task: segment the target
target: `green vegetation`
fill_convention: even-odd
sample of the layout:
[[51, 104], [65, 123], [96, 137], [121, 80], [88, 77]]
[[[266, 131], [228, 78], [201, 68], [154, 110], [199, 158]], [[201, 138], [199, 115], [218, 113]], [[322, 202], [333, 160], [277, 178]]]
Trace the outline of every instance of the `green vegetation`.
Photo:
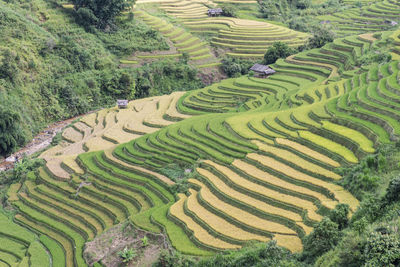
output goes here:
[[227, 57], [223, 59], [222, 60], [222, 68], [229, 78], [230, 77], [237, 77], [241, 75], [244, 75], [248, 73], [251, 66], [256, 62], [253, 60], [249, 60], [231, 57]]
[[145, 97], [165, 94], [169, 94], [177, 90], [182, 91], [190, 90], [198, 88], [202, 86], [202, 81], [196, 76], [198, 71], [194, 68], [180, 61], [176, 62], [172, 60], [163, 60], [143, 65], [141, 68], [133, 70], [135, 79], [135, 98], [141, 98]]
[[270, 47], [269, 47], [264, 56], [264, 64], [272, 64], [276, 62], [278, 58], [285, 58], [289, 56], [294, 53], [293, 49], [292, 49], [286, 44], [282, 42], [276, 42]]
[[104, 29], [113, 25], [114, 20], [116, 16], [120, 15], [121, 12], [128, 7], [129, 4], [134, 5], [131, 3], [121, 0], [105, 1], [107, 2], [97, 0], [93, 1], [81, 0], [73, 0], [72, 3], [76, 12], [78, 18], [78, 22], [86, 27], [91, 26], [95, 26], [99, 28]]
[[[378, 169], [373, 168], [369, 171], [374, 175], [379, 176], [380, 183], [373, 189], [363, 195], [360, 207], [349, 221], [348, 216], [348, 205], [339, 205], [318, 223], [311, 234], [306, 237], [304, 243], [304, 251], [299, 254], [292, 254], [276, 245], [274, 241], [264, 244], [254, 244], [237, 251], [218, 255], [208, 259], [198, 260], [177, 254], [171, 255], [165, 251], [161, 256], [155, 266], [245, 266], [271, 265], [277, 266], [374, 266], [382, 264], [390, 266], [396, 266], [400, 260], [399, 245], [400, 240], [397, 230], [398, 219], [397, 210], [400, 203], [398, 198], [400, 165], [399, 167], [400, 153], [399, 146], [392, 145], [380, 148], [386, 152], [387, 162]], [[365, 168], [365, 162], [371, 160], [366, 160], [345, 171], [350, 177], [360, 173], [360, 168]], [[363, 181], [353, 181], [361, 185]], [[348, 187], [353, 193], [355, 191]]]
[[21, 118], [18, 113], [13, 112], [8, 110], [4, 110], [3, 107], [0, 107], [0, 149], [0, 155], [7, 156], [13, 152], [14, 152], [17, 147], [23, 145], [26, 141], [23, 132], [21, 124]]
[[[0, 92], [1, 112], [8, 112], [1, 116], [7, 128], [7, 135], [2, 127], [0, 136], [5, 138], [1, 147], [1, 155], [8, 154], [17, 147], [21, 146], [48, 123], [82, 114], [94, 109], [114, 104], [116, 98], [134, 99], [134, 97], [156, 95], [183, 89], [182, 85], [188, 81], [192, 82], [186, 89], [196, 88], [202, 85], [195, 77], [197, 72], [184, 63], [175, 64], [175, 62], [159, 63], [133, 70], [118, 68], [118, 57], [128, 55], [135, 51], [166, 50], [168, 46], [160, 34], [137, 20], [130, 20], [123, 16], [117, 17], [115, 21], [116, 29], [109, 32], [95, 29], [87, 33], [82, 27], [75, 23], [72, 11], [57, 4], [36, 0], [31, 3], [31, 7], [18, 2], [0, 4], [2, 37], [0, 43], [4, 48], [0, 53], [0, 79], [3, 90]], [[159, 75], [160, 68], [164, 68], [163, 75]], [[165, 84], [165, 89], [159, 89], [160, 84]], [[144, 72], [148, 77], [140, 78]], [[33, 23], [25, 17], [32, 17]], [[181, 79], [182, 83], [173, 83]], [[172, 73], [168, 68], [173, 68]]]
[[126, 263], [130, 262], [131, 261], [136, 257], [136, 253], [134, 249], [130, 248], [129, 250], [126, 246], [123, 250], [118, 252], [118, 256], [120, 256], [121, 257], [123, 262]]
[[[156, 266], [375, 266], [396, 266], [400, 264], [398, 221], [400, 181], [400, 87], [398, 82], [400, 66], [396, 56], [398, 33], [383, 30], [398, 19], [399, 2], [383, 0], [372, 3], [349, 1], [257, 1], [229, 0], [222, 4], [224, 16], [207, 17], [207, 8], [218, 7], [217, 3], [189, 2], [182, 1], [155, 3], [145, 0], [135, 3], [118, 1], [107, 11], [101, 1], [64, 3], [33, 0], [29, 4], [16, 1], [0, 3], [0, 27], [5, 33], [0, 39], [0, 68], [1, 102], [0, 141], [1, 153], [7, 155], [49, 122], [113, 104], [116, 98], [132, 100], [125, 109], [114, 107], [97, 111], [82, 117], [53, 140], [55, 146], [43, 152], [38, 159], [22, 159], [12, 170], [1, 173], [0, 259], [8, 266], [41, 265], [66, 266], [107, 265], [105, 261], [93, 257], [86, 263], [85, 245], [118, 223], [130, 224], [159, 236], [160, 244], [143, 238], [140, 245], [169, 247], [169, 251], [161, 254]], [[248, 71], [251, 65], [262, 60], [276, 71], [267, 77]], [[125, 249], [112, 255], [127, 263], [142, 257], [126, 243]], [[131, 5], [129, 10], [121, 12], [127, 3]], [[231, 78], [219, 81], [224, 73]]]
[[13, 264], [21, 264], [25, 261], [29, 261], [36, 266], [43, 266], [45, 267], [50, 266], [50, 258], [46, 251], [45, 244], [40, 242], [33, 233], [22, 227], [14, 223], [2, 213], [0, 213], [0, 234], [2, 262], [4, 262], [9, 265], [13, 266]]
[[236, 6], [232, 4], [223, 4], [222, 6], [221, 4], [222, 12], [223, 12], [222, 15], [228, 17], [237, 17], [237, 14], [238, 10]]

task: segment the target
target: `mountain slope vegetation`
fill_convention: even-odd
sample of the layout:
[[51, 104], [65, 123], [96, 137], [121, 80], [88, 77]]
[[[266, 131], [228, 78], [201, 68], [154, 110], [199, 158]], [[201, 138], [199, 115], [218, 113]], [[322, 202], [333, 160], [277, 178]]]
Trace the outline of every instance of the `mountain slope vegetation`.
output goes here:
[[[167, 72], [161, 64], [154, 64], [143, 70], [124, 69], [119, 67], [119, 58], [138, 50], [147, 51], [169, 49], [168, 45], [160, 35], [145, 24], [135, 20], [131, 20], [126, 16], [118, 17], [116, 23], [117, 31], [105, 32], [95, 29], [89, 33], [77, 23], [73, 11], [56, 2], [35, 0], [24, 2], [0, 3], [0, 27], [2, 33], [0, 39], [0, 102], [2, 108], [16, 114], [19, 119], [14, 120], [17, 128], [20, 128], [22, 135], [12, 147], [10, 151], [30, 140], [37, 133], [51, 122], [73, 117], [101, 107], [113, 104], [116, 98], [132, 98], [163, 93], [169, 89], [158, 91], [160, 84], [172, 74], [171, 79], [179, 84], [179, 80], [185, 80], [187, 89], [198, 87], [201, 83], [194, 79], [196, 72], [185, 64], [163, 63], [167, 66], [174, 66], [176, 70]], [[149, 78], [138, 80], [144, 70]], [[1, 155], [8, 155], [9, 151], [0, 150]], [[173, 76], [174, 72], [179, 72], [181, 77]], [[156, 72], [159, 79], [154, 81], [153, 77]], [[166, 88], [172, 88], [171, 80]]]

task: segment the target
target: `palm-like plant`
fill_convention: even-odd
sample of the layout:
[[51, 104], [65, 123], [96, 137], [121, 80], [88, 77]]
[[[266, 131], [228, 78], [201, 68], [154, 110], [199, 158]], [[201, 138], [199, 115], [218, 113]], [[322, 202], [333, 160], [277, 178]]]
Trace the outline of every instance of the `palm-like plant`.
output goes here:
[[126, 247], [125, 246], [124, 250], [118, 252], [118, 257], [119, 255], [122, 259], [124, 263], [128, 262], [134, 259], [136, 255], [136, 252], [133, 248], [129, 249]]

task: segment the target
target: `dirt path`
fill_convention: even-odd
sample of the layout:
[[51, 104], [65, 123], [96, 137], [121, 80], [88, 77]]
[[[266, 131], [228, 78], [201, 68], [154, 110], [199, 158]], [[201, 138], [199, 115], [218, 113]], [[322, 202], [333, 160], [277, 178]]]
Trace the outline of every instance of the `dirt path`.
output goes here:
[[57, 122], [52, 124], [37, 135], [32, 139], [32, 141], [22, 148], [5, 159], [0, 159], [0, 171], [9, 170], [7, 169], [12, 169], [17, 158], [22, 158], [24, 154], [28, 156], [47, 147], [51, 142], [54, 136], [61, 131], [68, 125], [73, 121], [85, 115], [85, 114], [75, 117], [62, 121]]

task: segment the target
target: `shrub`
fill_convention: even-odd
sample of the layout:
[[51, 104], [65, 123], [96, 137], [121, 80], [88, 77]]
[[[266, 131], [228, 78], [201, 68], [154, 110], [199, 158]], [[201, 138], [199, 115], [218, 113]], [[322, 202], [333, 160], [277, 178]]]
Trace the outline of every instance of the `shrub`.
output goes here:
[[248, 73], [251, 66], [256, 62], [253, 60], [249, 60], [237, 58], [225, 57], [222, 61], [222, 67], [223, 71], [227, 74], [228, 77], [237, 77], [241, 75], [244, 75]]
[[325, 24], [315, 24], [311, 29], [312, 36], [307, 42], [306, 47], [309, 49], [316, 48], [320, 48], [326, 44], [333, 41], [337, 35], [333, 32], [331, 27]]
[[310, 27], [307, 18], [298, 16], [295, 16], [289, 20], [288, 23], [289, 28], [295, 30], [304, 32], [308, 32], [310, 31], [309, 29]]
[[386, 199], [389, 203], [392, 202], [400, 200], [400, 176], [397, 177], [391, 180], [387, 189], [385, 197]]
[[336, 205], [335, 209], [333, 209], [330, 213], [329, 217], [331, 220], [332, 221], [338, 224], [339, 230], [341, 230], [348, 226], [349, 221], [348, 217], [349, 213], [349, 206], [350, 205], [341, 203], [337, 205]]
[[169, 60], [163, 60], [146, 64], [140, 68], [134, 70], [135, 88], [135, 97], [138, 98], [157, 95], [168, 94], [177, 90], [183, 91], [201, 88], [203, 85], [202, 81], [197, 77], [197, 70], [193, 67], [181, 61]]
[[366, 244], [364, 253], [365, 259], [365, 266], [399, 266], [400, 262], [400, 242], [399, 233], [376, 232], [372, 232], [368, 238]]
[[105, 29], [113, 24], [115, 17], [121, 13], [124, 9], [128, 7], [128, 2], [124, 0], [111, 0], [107, 1], [97, 0], [72, 0], [73, 4], [78, 16], [78, 22], [86, 26], [93, 25], [101, 29]]
[[276, 42], [270, 47], [269, 47], [264, 56], [264, 64], [271, 64], [275, 63], [277, 59], [281, 58], [285, 58], [296, 52], [285, 43], [281, 42]]
[[23, 157], [21, 161], [17, 162], [15, 165], [12, 173], [13, 177], [13, 182], [24, 180], [29, 172], [36, 170], [40, 167], [44, 165], [45, 161], [42, 159], [37, 158], [33, 159], [30, 159], [26, 157]]
[[379, 153], [365, 157], [360, 163], [350, 168], [346, 168], [341, 170], [343, 177], [341, 182], [343, 186], [359, 199], [361, 199], [364, 194], [368, 192], [372, 192], [375, 188], [376, 189], [379, 183], [379, 177], [376, 173], [383, 170], [387, 165], [385, 156], [380, 151]]
[[320, 256], [334, 247], [338, 242], [340, 240], [341, 234], [338, 228], [338, 224], [331, 221], [328, 217], [324, 217], [316, 226], [312, 232], [307, 236], [305, 237], [304, 242], [304, 249], [303, 256], [306, 260], [310, 262]]
[[232, 17], [237, 17], [236, 11], [237, 13], [237, 9], [236, 7], [232, 5], [225, 4], [221, 6], [222, 10], [222, 14], [223, 16]]
[[[259, 1], [259, 8], [260, 12], [264, 18], [273, 19], [278, 19], [279, 21], [279, 15], [281, 15], [287, 10], [283, 10], [282, 6], [278, 3], [277, 2], [279, 1], [273, 0], [261, 0], [263, 1]], [[287, 4], [286, 1], [281, 1], [283, 2]]]
[[141, 239], [142, 243], [142, 246], [145, 247], [149, 245], [149, 242], [147, 236], [145, 236]]
[[16, 113], [8, 109], [4, 108], [0, 106], [0, 156], [7, 156], [14, 152], [17, 147], [23, 145], [26, 141], [26, 136], [21, 129], [21, 117]]
[[359, 58], [358, 59], [358, 65], [368, 65], [374, 63], [383, 64], [391, 61], [392, 60], [392, 56], [389, 51], [382, 50], [382, 48], [374, 48], [365, 53]]
[[221, 267], [239, 267], [262, 266], [287, 266], [285, 267], [293, 266], [300, 267], [305, 265], [297, 260], [288, 250], [278, 246], [274, 240], [267, 243], [252, 243], [238, 251], [231, 251], [224, 254], [218, 254], [209, 258], [202, 258], [199, 262], [195, 262], [192, 258], [176, 253], [171, 255], [166, 251], [162, 252], [157, 262], [154, 266], [157, 267], [187, 267], [191, 266], [204, 267], [212, 267], [216, 266]]
[[296, 0], [298, 1], [293, 1], [295, 5], [296, 8], [299, 9], [305, 9], [310, 7], [311, 5], [311, 0]]
[[331, 250], [327, 253], [320, 257], [318, 259], [315, 264], [315, 267], [338, 267], [336, 266], [356, 267], [363, 266], [364, 256], [364, 241], [362, 237], [355, 233], [351, 232], [343, 238], [340, 242], [335, 249]]
[[192, 259], [188, 257], [184, 256], [178, 252], [176, 252], [171, 255], [167, 250], [162, 250], [164, 251], [161, 251], [160, 255], [157, 261], [152, 265], [155, 267], [176, 267], [185, 266], [183, 267], [195, 266], [195, 261]]
[[119, 255], [122, 259], [124, 263], [126, 263], [132, 261], [136, 256], [136, 252], [133, 248], [129, 249], [126, 247], [125, 246], [124, 250], [118, 252], [118, 257]]
[[103, 72], [102, 83], [101, 88], [107, 95], [111, 95], [115, 98], [132, 99], [135, 94], [135, 88], [136, 84], [133, 75], [124, 70], [114, 70], [112, 71]]
[[183, 64], [187, 64], [190, 59], [190, 57], [189, 53], [185, 52], [183, 52], [181, 57], [180, 60]]
[[82, 7], [77, 10], [78, 23], [87, 28], [91, 26], [96, 25], [99, 23], [99, 19], [95, 16], [92, 10], [88, 8]]
[[[360, 204], [359, 208], [353, 216], [351, 220], [353, 221], [351, 222], [356, 222], [363, 218], [368, 222], [372, 222], [376, 220], [381, 215], [382, 211], [382, 207], [380, 199], [378, 196], [371, 194], [365, 194], [364, 193], [363, 200]], [[365, 223], [364, 225], [363, 221], [361, 226], [365, 226]]]

